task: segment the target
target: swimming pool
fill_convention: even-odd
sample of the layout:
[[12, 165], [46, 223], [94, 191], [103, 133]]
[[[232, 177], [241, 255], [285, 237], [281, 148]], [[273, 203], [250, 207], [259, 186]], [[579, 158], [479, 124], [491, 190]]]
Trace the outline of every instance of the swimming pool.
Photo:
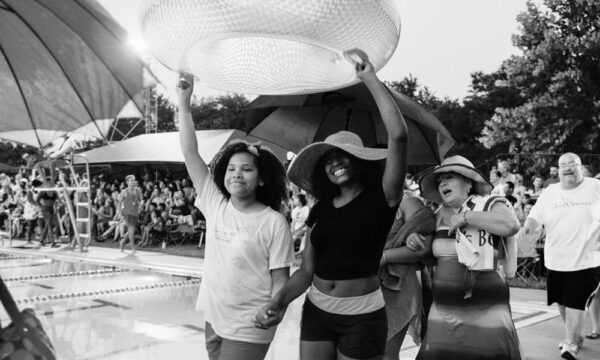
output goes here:
[[[165, 262], [157, 258], [161, 254], [141, 254], [134, 258], [121, 254], [116, 250], [100, 254], [103, 249], [97, 249], [81, 255], [60, 249], [28, 249], [0, 248], [0, 273], [21, 309], [29, 307], [35, 310], [56, 349], [58, 359], [208, 359], [204, 344], [204, 321], [201, 313], [194, 311], [200, 281], [197, 277], [169, 275], [158, 271], [166, 271]], [[301, 306], [304, 300], [302, 296], [290, 304], [267, 355], [267, 360], [298, 360], [299, 334], [299, 322], [301, 315]], [[559, 313], [542, 302], [510, 300], [517, 330], [557, 317]], [[201, 274], [202, 263], [178, 257], [170, 260], [180, 266], [171, 266], [170, 270], [182, 275], [181, 266], [185, 265], [191, 270], [184, 274]], [[415, 358], [418, 348], [407, 335], [399, 359], [410, 360]], [[1, 306], [0, 319], [5, 327], [9, 319]], [[145, 270], [129, 270], [138, 267]], [[90, 259], [90, 254], [99, 255]], [[110, 259], [111, 265], [104, 267]]]
[[[202, 315], [194, 310], [200, 279], [106, 266], [95, 265], [83, 262], [71, 262], [41, 257], [5, 254], [0, 254], [0, 273], [20, 309], [28, 307], [34, 309], [55, 347], [58, 359], [207, 359], [204, 343], [204, 321]], [[290, 307], [266, 359], [298, 359], [298, 349], [300, 306], [302, 299], [298, 299]], [[8, 317], [2, 307], [0, 319], [4, 325], [9, 323]]]
[[[149, 272], [137, 271], [80, 263], [73, 263], [44, 258], [1, 254], [0, 259], [0, 273], [20, 308], [30, 307], [35, 310], [56, 349], [58, 359], [168, 359], [175, 355], [179, 358], [196, 358], [203, 350], [203, 325], [194, 307], [200, 280]], [[0, 314], [3, 325], [8, 323], [7, 315], [3, 308]]]

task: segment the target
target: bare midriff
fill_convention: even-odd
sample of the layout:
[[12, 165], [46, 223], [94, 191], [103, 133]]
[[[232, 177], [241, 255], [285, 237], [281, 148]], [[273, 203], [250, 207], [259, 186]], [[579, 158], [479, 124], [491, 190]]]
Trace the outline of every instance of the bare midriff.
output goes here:
[[319, 278], [316, 274], [313, 277], [313, 283], [317, 289], [328, 296], [337, 297], [351, 297], [365, 295], [373, 292], [379, 288], [380, 284], [379, 278], [375, 275], [366, 277], [346, 280], [327, 280]]

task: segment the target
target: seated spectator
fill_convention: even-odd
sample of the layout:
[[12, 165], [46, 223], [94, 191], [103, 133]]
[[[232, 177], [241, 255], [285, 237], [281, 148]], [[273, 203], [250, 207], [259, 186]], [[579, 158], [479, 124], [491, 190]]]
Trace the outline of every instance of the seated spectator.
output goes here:
[[160, 211], [155, 209], [150, 214], [151, 218], [151, 222], [144, 226], [142, 234], [141, 242], [140, 243], [140, 247], [144, 247], [152, 243], [152, 236], [157, 235], [159, 236], [164, 233], [165, 229], [164, 226], [164, 222], [161, 216]]
[[23, 232], [23, 225], [24, 219], [22, 215], [23, 215], [23, 205], [19, 204], [17, 204], [17, 205], [14, 209], [11, 214], [11, 236], [14, 237], [21, 237]]
[[496, 170], [492, 170], [490, 173], [490, 181], [494, 186], [491, 192], [492, 195], [498, 195], [502, 196], [504, 193], [504, 187], [500, 180], [501, 175], [500, 171]]
[[102, 241], [104, 241], [112, 234], [114, 234], [113, 239], [113, 243], [118, 242], [122, 239], [125, 238], [126, 226], [127, 225], [123, 217], [120, 212], [121, 211], [116, 211], [115, 215], [111, 221], [109, 221], [109, 227], [101, 236]]
[[510, 202], [513, 207], [515, 207], [517, 203], [517, 199], [514, 195], [513, 197], [514, 189], [515, 187], [513, 182], [509, 181], [507, 181], [504, 185], [504, 197]]
[[549, 178], [547, 179], [543, 182], [543, 188], [545, 188], [552, 184], [554, 184], [560, 182], [560, 180], [558, 176], [558, 167], [556, 166], [551, 166], [549, 172]]
[[10, 212], [14, 209], [16, 205], [15, 205], [9, 192], [5, 192], [1, 195], [0, 204], [0, 228], [10, 232], [9, 224], [10, 220]]
[[147, 225], [151, 223], [151, 215], [153, 211], [158, 209], [157, 204], [155, 203], [150, 202], [146, 211], [144, 211], [140, 217], [140, 224], [142, 227]]
[[158, 206], [160, 203], [164, 203], [165, 202], [163, 196], [162, 196], [160, 191], [159, 188], [155, 187], [152, 191], [150, 197], [150, 201]]
[[499, 178], [499, 182], [500, 184], [504, 184], [509, 181], [513, 183], [514, 185], [515, 181], [515, 175], [510, 172], [509, 165], [507, 161], [503, 160], [498, 163], [498, 171], [500, 174]]
[[103, 234], [109, 227], [110, 220], [114, 218], [114, 214], [115, 210], [111, 198], [105, 198], [103, 203], [98, 209], [92, 208], [92, 212], [94, 213], [96, 232], [98, 234]]
[[528, 189], [526, 192], [531, 198], [537, 200], [537, 199], [542, 192], [543, 190], [543, 180], [541, 176], [537, 175], [533, 177], [532, 182], [532, 188]]
[[172, 224], [172, 221], [170, 217], [169, 218], [169, 213], [166, 208], [166, 206], [164, 203], [160, 203], [159, 205], [158, 203], [158, 210], [161, 212], [161, 216], [166, 226], [168, 226]]
[[108, 198], [108, 195], [107, 195], [102, 187], [98, 187], [95, 192], [95, 196], [93, 201], [93, 205], [96, 205], [98, 208], [104, 204], [106, 199]]
[[194, 223], [189, 206], [186, 201], [182, 192], [179, 195], [175, 196], [174, 202], [170, 209], [169, 214], [169, 218], [173, 219], [173, 223], [180, 224], [188, 224], [192, 226], [194, 225]]
[[170, 187], [165, 187], [162, 191], [162, 195], [164, 202], [169, 209], [172, 205], [173, 207], [173, 193]]
[[524, 180], [522, 175], [518, 173], [516, 174], [515, 175], [515, 186], [513, 194], [517, 199], [518, 202], [522, 202], [522, 198], [525, 193], [526, 189], [524, 185]]
[[186, 178], [181, 181], [182, 186], [182, 190], [187, 201], [189, 203], [193, 204], [194, 200], [194, 190], [187, 178]]

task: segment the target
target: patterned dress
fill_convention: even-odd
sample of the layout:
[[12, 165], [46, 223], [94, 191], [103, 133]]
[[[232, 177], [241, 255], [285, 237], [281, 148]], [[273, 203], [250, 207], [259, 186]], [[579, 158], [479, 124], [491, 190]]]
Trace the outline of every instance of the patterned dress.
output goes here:
[[[434, 255], [438, 260], [433, 277], [433, 302], [427, 322], [427, 332], [417, 356], [418, 360], [432, 359], [483, 360], [509, 360], [522, 358], [516, 330], [511, 315], [509, 300], [509, 288], [496, 271], [472, 272], [458, 261], [455, 245], [455, 237], [448, 234], [447, 226], [439, 221], [432, 247]], [[470, 296], [466, 295], [472, 285]], [[443, 217], [438, 211], [438, 220]]]

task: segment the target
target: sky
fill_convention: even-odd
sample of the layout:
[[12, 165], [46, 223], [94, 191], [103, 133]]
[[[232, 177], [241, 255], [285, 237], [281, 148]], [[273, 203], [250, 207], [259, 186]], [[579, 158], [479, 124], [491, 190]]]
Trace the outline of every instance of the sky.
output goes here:
[[[400, 39], [396, 51], [390, 60], [378, 73], [379, 79], [391, 81], [399, 80], [410, 75], [417, 78], [420, 84], [427, 86], [436, 96], [443, 98], [460, 99], [468, 95], [468, 89], [471, 79], [470, 74], [477, 71], [490, 72], [495, 71], [504, 60], [515, 54], [519, 54], [519, 50], [512, 45], [511, 36], [519, 32], [519, 25], [516, 19], [517, 15], [526, 9], [526, 0], [396, 0], [402, 22]], [[139, 5], [144, 0], [98, 0], [130, 34], [132, 46], [143, 41], [139, 27]], [[173, 96], [177, 76], [158, 65], [154, 71], [164, 84], [167, 96]], [[195, 87], [195, 94], [199, 96], [213, 96], [221, 93], [211, 89], [202, 87]]]

